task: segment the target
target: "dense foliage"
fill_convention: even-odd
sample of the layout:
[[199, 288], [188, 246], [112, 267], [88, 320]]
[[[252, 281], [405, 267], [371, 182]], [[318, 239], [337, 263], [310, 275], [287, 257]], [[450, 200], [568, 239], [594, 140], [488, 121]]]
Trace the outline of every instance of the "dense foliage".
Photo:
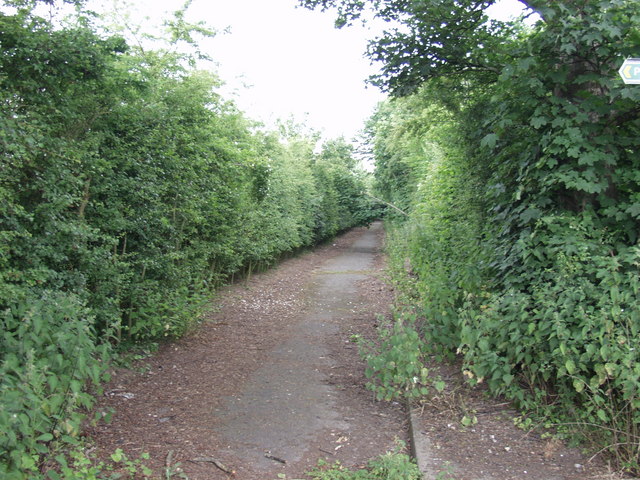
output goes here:
[[[362, 196], [365, 182], [354, 161], [351, 147], [342, 139], [327, 142], [318, 154], [314, 152], [318, 137], [284, 128], [280, 133], [258, 130], [235, 106], [215, 93], [218, 81], [213, 74], [191, 69], [192, 58], [169, 45], [156, 51], [129, 46], [122, 37], [97, 34], [88, 17], [81, 15], [60, 25], [34, 14], [37, 2], [20, 1], [0, 16], [0, 323], [0, 477], [4, 478], [36, 478], [55, 443], [73, 443], [79, 434], [83, 411], [92, 405], [91, 389], [100, 384], [111, 347], [125, 341], [146, 341], [181, 335], [193, 324], [208, 293], [226, 279], [272, 263], [286, 253], [320, 242], [351, 226], [367, 223], [376, 212]], [[177, 21], [169, 23], [169, 38], [179, 41], [205, 30]]]
[[636, 0], [520, 1], [538, 19], [530, 29], [519, 22], [490, 22], [485, 13], [494, 0], [382, 0], [370, 3], [345, 0], [307, 0], [301, 3], [314, 7], [338, 6], [341, 24], [356, 20], [369, 5], [377, 17], [395, 22], [370, 46], [370, 55], [384, 64], [376, 80], [398, 97], [382, 107], [370, 125], [378, 166], [378, 186], [384, 198], [411, 212], [402, 228], [425, 322], [422, 328], [428, 344], [441, 353], [461, 353], [466, 374], [476, 383], [484, 382], [494, 392], [516, 400], [520, 406], [549, 415], [552, 422], [593, 427], [591, 434], [626, 467], [637, 470], [640, 459], [639, 269], [640, 265], [640, 134], [640, 87], [623, 84], [616, 72], [625, 58], [636, 55], [640, 44], [640, 13]]

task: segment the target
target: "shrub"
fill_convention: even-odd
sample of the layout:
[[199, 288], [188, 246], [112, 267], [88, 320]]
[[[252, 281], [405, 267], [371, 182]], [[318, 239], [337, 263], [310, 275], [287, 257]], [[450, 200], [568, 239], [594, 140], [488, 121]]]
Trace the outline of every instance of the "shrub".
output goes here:
[[4, 434], [0, 437], [0, 476], [9, 479], [34, 478], [43, 461], [49, 457], [51, 444], [59, 443], [76, 443], [85, 414], [95, 402], [88, 386], [97, 387], [103, 378], [109, 347], [96, 341], [95, 333], [88, 310], [76, 296], [59, 292], [45, 291], [36, 296], [31, 294], [21, 302], [15, 304], [0, 314], [0, 379], [0, 428]]

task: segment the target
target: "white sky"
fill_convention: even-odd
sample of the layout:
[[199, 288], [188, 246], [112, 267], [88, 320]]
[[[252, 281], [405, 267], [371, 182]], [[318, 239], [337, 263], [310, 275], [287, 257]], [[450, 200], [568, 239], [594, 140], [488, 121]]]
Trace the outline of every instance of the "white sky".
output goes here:
[[[219, 72], [231, 89], [237, 91], [236, 100], [240, 108], [268, 124], [291, 115], [330, 137], [344, 135], [347, 139], [353, 137], [373, 111], [375, 105], [385, 97], [375, 87], [365, 85], [365, 79], [376, 71], [363, 56], [366, 46], [367, 32], [361, 27], [338, 30], [333, 27], [334, 15], [295, 8], [296, 0], [194, 0], [193, 11], [202, 9], [203, 16], [216, 27], [230, 26], [230, 33], [212, 40], [210, 55], [220, 63]], [[243, 90], [242, 83], [250, 87]]]
[[[377, 71], [364, 56], [367, 40], [376, 34], [358, 25], [338, 30], [334, 28], [334, 14], [297, 8], [297, 0], [194, 0], [186, 16], [189, 21], [202, 21], [222, 32], [213, 39], [201, 42], [202, 50], [218, 62], [217, 71], [226, 85], [221, 92], [225, 98], [232, 99], [249, 117], [273, 127], [279, 118], [285, 120], [291, 117], [322, 133], [325, 138], [332, 138], [342, 135], [348, 140], [355, 136], [384, 95], [374, 87], [365, 85], [365, 79]], [[150, 31], [183, 5], [183, 0], [131, 0], [133, 21], [141, 24]], [[520, 4], [515, 0], [501, 0], [491, 10], [491, 16], [501, 18], [518, 13]], [[98, 12], [113, 9], [105, 0], [90, 0], [88, 6]], [[111, 0], [119, 4], [124, 0]], [[223, 33], [228, 27], [230, 33]]]
[[[362, 27], [356, 26], [339, 30], [334, 28], [334, 14], [297, 8], [297, 0], [194, 0], [187, 14], [187, 21], [203, 21], [220, 32], [214, 39], [206, 39], [201, 42], [201, 49], [217, 62], [217, 72], [226, 84], [221, 93], [226, 98], [232, 99], [249, 117], [274, 127], [278, 119], [286, 120], [291, 118], [323, 133], [324, 138], [333, 138], [342, 135], [349, 139], [356, 135], [384, 95], [377, 88], [365, 85], [365, 79], [377, 71], [364, 56], [367, 40], [373, 34]], [[150, 17], [143, 21], [146, 29], [168, 17], [183, 4], [183, 0], [138, 0], [132, 2], [138, 12], [133, 12], [133, 18]], [[99, 13], [109, 7], [96, 0], [89, 5]]]
[[[356, 25], [338, 30], [334, 28], [335, 15], [331, 12], [311, 11], [297, 7], [297, 0], [194, 0], [188, 12], [188, 20], [202, 20], [221, 32], [229, 27], [230, 33], [221, 33], [215, 38], [202, 43], [203, 48], [218, 64], [218, 72], [226, 84], [222, 92], [225, 97], [232, 98], [248, 116], [273, 127], [279, 119], [293, 118], [331, 138], [343, 135], [349, 140], [362, 129], [367, 118], [372, 114], [377, 103], [385, 97], [376, 87], [366, 85], [365, 80], [377, 70], [364, 55], [368, 39], [376, 34], [361, 26]], [[182, 0], [137, 0], [133, 2], [142, 13], [156, 18], [168, 16], [183, 4]], [[501, 0], [492, 10], [492, 15], [501, 17], [515, 12], [520, 4], [515, 0]]]

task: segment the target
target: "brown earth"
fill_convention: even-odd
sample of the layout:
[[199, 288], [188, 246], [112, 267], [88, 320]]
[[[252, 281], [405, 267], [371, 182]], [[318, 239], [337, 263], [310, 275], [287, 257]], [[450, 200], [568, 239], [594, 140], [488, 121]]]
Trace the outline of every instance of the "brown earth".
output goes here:
[[[434, 375], [441, 376], [447, 384], [445, 392], [422, 402], [414, 411], [418, 434], [427, 439], [428, 455], [426, 480], [610, 480], [627, 478], [607, 465], [603, 457], [590, 455], [577, 448], [569, 448], [542, 429], [534, 427], [527, 429], [516, 427], [514, 420], [522, 417], [506, 400], [489, 397], [482, 387], [471, 388], [464, 380], [459, 365], [439, 364], [432, 359], [431, 369]], [[470, 420], [472, 424], [462, 425], [465, 417]]]
[[[358, 338], [374, 339], [378, 323], [386, 323], [395, 294], [385, 280], [385, 260], [380, 248], [384, 233], [378, 224], [371, 229], [357, 228], [310, 252], [282, 262], [278, 267], [220, 291], [198, 329], [177, 342], [163, 345], [155, 355], [135, 363], [132, 368], [115, 370], [98, 409], [115, 409], [112, 422], [87, 428], [96, 456], [106, 458], [119, 447], [132, 459], [148, 451], [156, 478], [273, 480], [285, 474], [287, 479], [300, 478], [322, 458], [351, 467], [363, 466], [370, 458], [394, 448], [397, 439], [408, 443], [407, 412], [399, 403], [377, 403], [365, 388], [364, 365], [354, 341]], [[438, 480], [506, 480], [526, 478], [540, 480], [602, 478], [602, 465], [594, 466], [578, 452], [513, 427], [514, 412], [503, 402], [495, 401], [463, 385], [455, 367], [443, 366], [442, 374], [450, 386], [446, 393], [423, 405], [419, 431], [429, 438], [431, 477]], [[350, 300], [339, 299], [332, 318], [322, 319], [323, 304], [317, 296], [328, 295], [322, 281], [330, 277], [342, 282]], [[336, 272], [336, 263], [358, 254], [367, 267]], [[478, 422], [464, 429], [459, 421], [464, 414], [473, 414]], [[376, 248], [357, 248], [364, 237], [375, 240]], [[308, 382], [314, 385], [300, 390], [299, 384]], [[302, 352], [295, 350], [302, 341]]]

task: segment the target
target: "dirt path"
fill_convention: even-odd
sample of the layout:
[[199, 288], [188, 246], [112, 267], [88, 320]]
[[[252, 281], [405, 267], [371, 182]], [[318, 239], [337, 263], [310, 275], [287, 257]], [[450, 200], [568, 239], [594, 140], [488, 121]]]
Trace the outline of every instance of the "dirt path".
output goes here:
[[285, 262], [272, 271], [254, 277], [245, 285], [232, 286], [220, 292], [219, 308], [197, 332], [172, 345], [166, 345], [138, 371], [118, 371], [108, 388], [102, 407], [113, 407], [117, 411], [110, 425], [103, 425], [90, 432], [99, 450], [105, 454], [121, 447], [131, 458], [148, 451], [159, 478], [169, 457], [191, 480], [228, 478], [214, 463], [195, 460], [212, 457], [236, 472], [236, 477], [245, 480], [270, 480], [282, 473], [293, 479], [315, 465], [320, 457], [350, 466], [362, 465], [371, 458], [393, 448], [396, 437], [406, 441], [405, 415], [400, 405], [375, 403], [364, 387], [363, 365], [352, 340], [353, 336], [372, 337], [378, 314], [387, 314], [393, 295], [381, 279], [384, 264], [379, 252], [383, 233], [379, 223], [368, 229], [356, 229], [338, 238], [334, 243]]
[[[105, 458], [119, 447], [131, 458], [148, 451], [157, 478], [216, 480], [232, 478], [207, 459], [214, 459], [235, 472], [234, 478], [242, 480], [274, 480], [284, 473], [287, 479], [301, 478], [321, 458], [350, 467], [364, 465], [369, 459], [394, 448], [396, 438], [408, 442], [407, 413], [399, 404], [377, 403], [365, 388], [364, 367], [354, 342], [356, 338], [374, 339], [380, 315], [388, 317], [394, 294], [383, 280], [385, 262], [379, 250], [383, 240], [381, 224], [368, 229], [356, 229], [337, 238], [333, 243], [281, 263], [277, 268], [221, 290], [205, 322], [193, 334], [161, 348], [157, 355], [136, 364], [134, 369], [116, 372], [99, 407], [116, 409], [112, 423], [88, 429], [100, 457]], [[612, 479], [602, 467], [591, 463], [578, 451], [513, 426], [514, 411], [503, 401], [487, 398], [481, 389], [468, 388], [455, 365], [429, 365], [446, 380], [448, 390], [426, 402], [413, 427], [425, 446], [427, 480], [553, 480]], [[465, 415], [478, 422], [465, 428], [460, 421]], [[167, 463], [174, 475], [166, 477]]]

